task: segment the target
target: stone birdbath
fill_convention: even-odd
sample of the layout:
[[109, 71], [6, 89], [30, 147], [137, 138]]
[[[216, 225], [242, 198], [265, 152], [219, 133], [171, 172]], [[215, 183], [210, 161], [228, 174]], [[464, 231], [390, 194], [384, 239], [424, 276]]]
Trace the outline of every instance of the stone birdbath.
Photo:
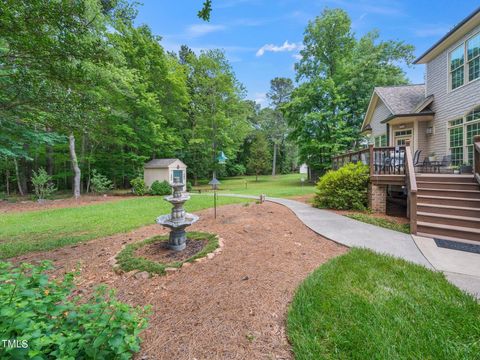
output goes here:
[[173, 195], [164, 197], [164, 199], [173, 205], [171, 214], [159, 216], [156, 220], [157, 223], [170, 229], [171, 229], [167, 246], [170, 249], [176, 251], [181, 251], [185, 249], [186, 245], [186, 233], [185, 228], [199, 220], [198, 216], [193, 214], [187, 213], [183, 207], [185, 202], [189, 200], [190, 196], [183, 194], [182, 191], [184, 184], [179, 181], [179, 178], [174, 178], [174, 182], [172, 185], [173, 191]]

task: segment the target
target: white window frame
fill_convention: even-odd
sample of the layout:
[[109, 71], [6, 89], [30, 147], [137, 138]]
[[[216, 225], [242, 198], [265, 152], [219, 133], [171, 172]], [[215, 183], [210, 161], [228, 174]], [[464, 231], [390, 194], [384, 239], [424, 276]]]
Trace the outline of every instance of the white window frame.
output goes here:
[[[462, 146], [463, 152], [462, 163], [468, 163], [468, 147], [473, 145], [467, 145], [467, 126], [473, 124], [480, 124], [480, 118], [470, 121], [465, 120], [469, 114], [476, 109], [480, 107], [480, 104], [474, 107], [463, 116], [461, 117], [453, 118], [447, 121], [447, 143], [449, 152], [451, 155], [450, 138], [450, 130], [453, 128], [457, 128], [462, 127], [462, 138], [463, 136]], [[461, 118], [462, 122], [456, 125], [452, 126], [451, 127], [450, 122], [456, 120], [460, 120]]]
[[[480, 77], [477, 77], [476, 79], [469, 81], [469, 74], [468, 63], [469, 63], [468, 59], [467, 46], [468, 41], [469, 41], [478, 35], [480, 35], [480, 32], [477, 32], [469, 37], [463, 41], [455, 45], [452, 50], [448, 52], [447, 62], [448, 78], [448, 92], [452, 92], [464, 87], [465, 86], [476, 81], [480, 80]], [[451, 54], [457, 49], [463, 45], [464, 58], [463, 67], [463, 84], [459, 86], [452, 90], [452, 81], [451, 58]]]

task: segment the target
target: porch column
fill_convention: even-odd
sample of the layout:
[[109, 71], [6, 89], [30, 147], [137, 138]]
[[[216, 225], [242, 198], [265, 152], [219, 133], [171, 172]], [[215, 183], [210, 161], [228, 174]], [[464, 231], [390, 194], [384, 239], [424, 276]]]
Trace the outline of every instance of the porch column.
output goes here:
[[376, 185], [370, 182], [368, 188], [368, 203], [369, 207], [373, 212], [385, 214], [386, 212], [387, 189], [387, 185]]

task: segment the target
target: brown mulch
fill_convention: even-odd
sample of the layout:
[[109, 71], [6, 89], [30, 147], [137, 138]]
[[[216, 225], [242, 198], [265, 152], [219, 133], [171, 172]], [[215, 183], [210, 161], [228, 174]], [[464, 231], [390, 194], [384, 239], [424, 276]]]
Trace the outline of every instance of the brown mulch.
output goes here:
[[114, 273], [108, 259], [118, 252], [124, 244], [140, 240], [166, 232], [159, 225], [153, 225], [141, 228], [126, 234], [119, 234], [74, 246], [66, 247], [52, 251], [21, 256], [15, 260], [31, 261], [41, 259], [53, 259], [58, 274], [74, 268], [79, 261], [81, 272], [78, 280], [81, 291], [89, 292], [93, 286], [103, 283], [115, 288], [119, 299], [133, 305], [152, 305], [153, 312], [148, 328], [142, 333], [143, 343], [138, 359], [292, 359], [292, 352], [285, 333], [286, 312], [295, 290], [302, 280], [317, 267], [331, 258], [345, 253], [348, 249], [321, 237], [307, 228], [285, 207], [267, 202], [263, 204], [239, 205], [230, 205], [218, 208], [218, 218], [213, 220], [213, 209], [208, 209], [198, 213], [202, 218], [190, 229], [216, 233], [224, 239], [225, 245], [223, 252], [212, 259], [189, 266], [166, 276], [158, 276], [145, 280], [135, 278], [134, 272], [120, 275]]
[[8, 213], [30, 211], [42, 210], [60, 208], [73, 207], [89, 205], [98, 203], [122, 200], [133, 197], [126, 195], [104, 196], [102, 195], [83, 195], [78, 199], [72, 198], [68, 198], [53, 200], [47, 200], [43, 203], [39, 203], [36, 201], [20, 201], [12, 203], [7, 201], [0, 201], [0, 213]]
[[149, 260], [158, 262], [165, 263], [179, 262], [184, 261], [200, 252], [208, 242], [208, 240], [193, 240], [187, 239], [186, 244], [186, 248], [180, 252], [172, 250], [167, 247], [167, 241], [160, 241], [149, 244], [140, 248], [136, 250], [135, 255], [137, 257], [141, 257], [145, 258]]

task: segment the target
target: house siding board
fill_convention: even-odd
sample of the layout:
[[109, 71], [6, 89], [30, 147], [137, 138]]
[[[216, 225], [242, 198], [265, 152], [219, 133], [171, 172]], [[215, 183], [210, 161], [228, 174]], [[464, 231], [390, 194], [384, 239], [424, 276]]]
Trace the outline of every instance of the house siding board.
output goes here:
[[421, 150], [420, 157], [419, 159], [421, 163], [425, 157], [430, 153], [429, 145], [429, 141], [428, 141], [431, 136], [426, 134], [427, 128], [427, 127], [432, 125], [429, 122], [425, 121], [420, 121], [422, 122], [418, 122], [417, 139], [416, 149], [417, 149]]
[[480, 32], [480, 26], [477, 26], [474, 30], [470, 32], [459, 41], [430, 62], [426, 64], [426, 80], [427, 85], [426, 92], [426, 97], [433, 94], [435, 99], [432, 105], [432, 109], [435, 113], [435, 117], [433, 122], [434, 130], [434, 135], [427, 138], [429, 152], [435, 152], [439, 157], [449, 153], [448, 140], [448, 121], [463, 116], [473, 108], [480, 104], [480, 80], [474, 81], [452, 91], [449, 90], [449, 83], [448, 54], [460, 44], [476, 33]]
[[381, 135], [386, 134], [386, 124], [384, 124], [380, 123], [392, 114], [381, 100], [379, 100], [377, 105], [372, 116], [372, 120], [371, 120], [370, 124], [372, 128], [372, 137], [378, 136]]

